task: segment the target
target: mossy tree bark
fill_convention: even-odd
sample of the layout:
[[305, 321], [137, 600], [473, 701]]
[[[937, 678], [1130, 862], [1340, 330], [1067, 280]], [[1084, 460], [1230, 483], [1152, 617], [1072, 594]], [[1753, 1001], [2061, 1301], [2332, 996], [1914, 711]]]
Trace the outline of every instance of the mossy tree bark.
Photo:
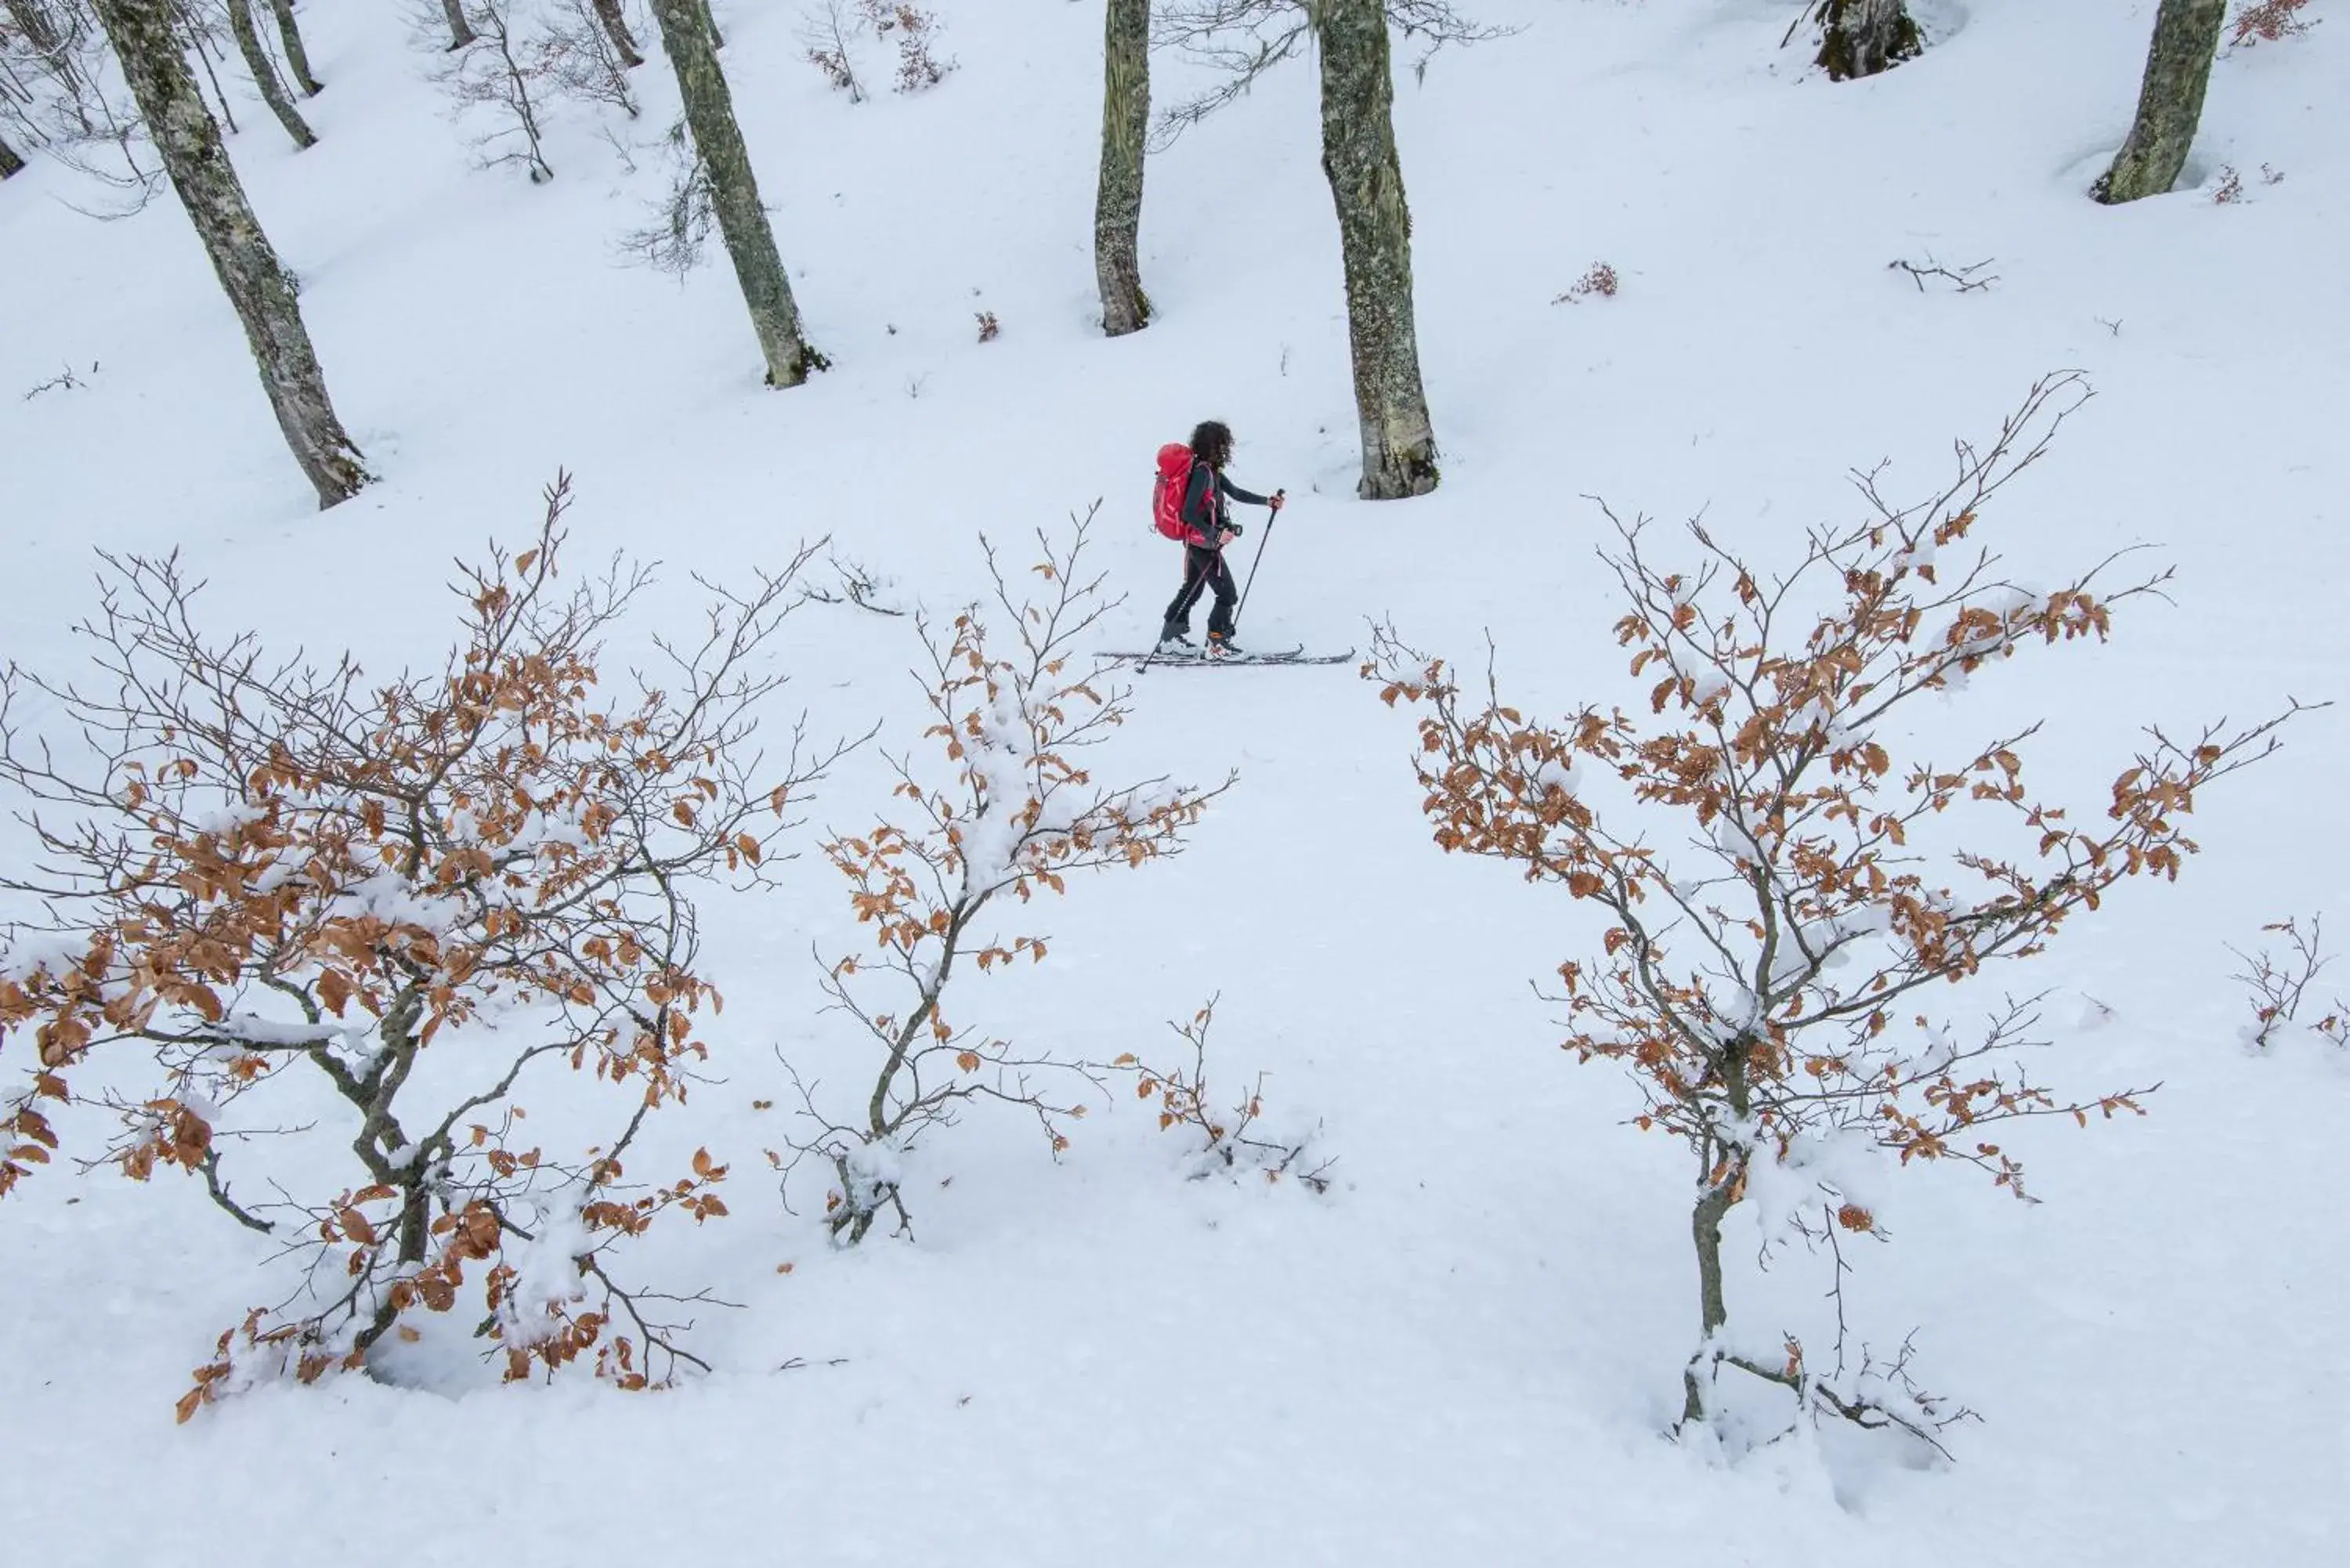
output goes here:
[[463, 9], [463, 0], [442, 0], [442, 12], [451, 34], [450, 53], [467, 47], [476, 40], [476, 36]]
[[1150, 0], [1107, 0], [1103, 129], [1096, 221], [1095, 249], [1105, 334], [1115, 337], [1146, 327], [1150, 310], [1139, 279], [1138, 250], [1149, 107], [1149, 42]]
[[733, 107], [730, 90], [715, 51], [707, 7], [702, 0], [652, 0], [652, 9], [680, 85], [686, 121], [697, 153], [709, 175], [716, 219], [765, 358], [768, 384], [780, 388], [797, 386], [826, 362], [803, 338], [798, 314]]
[[2168, 192], [2178, 179], [2198, 130], [2210, 73], [2226, 15], [2226, 0], [2160, 0], [2135, 119], [2126, 140], [2109, 169], [2091, 189], [2098, 202], [2115, 205]]
[[1382, 0], [1308, 0], [1321, 54], [1323, 163], [1339, 221], [1347, 294], [1353, 370], [1363, 452], [1358, 494], [1367, 499], [1392, 499], [1424, 493], [1438, 486], [1437, 453], [1418, 360], [1410, 250], [1410, 222], [1392, 126], [1392, 87], [1388, 19]]
[[1822, 26], [1822, 47], [1815, 62], [1826, 70], [1833, 81], [1877, 75], [1922, 53], [1923, 35], [1907, 10], [1906, 0], [1822, 0], [1815, 14]]
[[253, 17], [251, 0], [226, 0], [232, 32], [242, 56], [265, 102], [299, 150], [310, 148], [317, 140], [287, 94], [261, 40]]
[[25, 161], [14, 150], [4, 138], [0, 138], [0, 180], [5, 180], [21, 171], [26, 166]]
[[263, 384], [293, 454], [315, 486], [322, 510], [349, 497], [369, 481], [361, 455], [336, 417], [296, 296], [295, 286], [253, 213], [220, 135], [188, 70], [172, 22], [170, 0], [94, 0], [97, 11], [169, 176], [244, 328]]
[[296, 88], [303, 97], [314, 97], [323, 89], [323, 85], [313, 73], [307, 54], [307, 49], [295, 16], [292, 0], [270, 0], [285, 54]]

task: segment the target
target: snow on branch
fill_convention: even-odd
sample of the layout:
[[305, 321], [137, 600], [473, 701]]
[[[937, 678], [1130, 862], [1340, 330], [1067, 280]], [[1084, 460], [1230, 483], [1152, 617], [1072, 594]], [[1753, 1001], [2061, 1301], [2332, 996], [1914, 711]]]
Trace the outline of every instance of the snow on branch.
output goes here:
[[1646, 1098], [1637, 1124], [1681, 1139], [1695, 1168], [1704, 1345], [1686, 1373], [1684, 1424], [1709, 1421], [1723, 1322], [1719, 1228], [1733, 1207], [1754, 1202], [1771, 1234], [1847, 1231], [1877, 1233], [1878, 1168], [1941, 1162], [1972, 1165], [2022, 1199], [2023, 1167], [1994, 1130], [2007, 1121], [2136, 1115], [2150, 1084], [2077, 1096], [2045, 1086], [2028, 1069], [2039, 1039], [2033, 998], [2002, 998], [1970, 1027], [1937, 1015], [1943, 989], [2043, 951], [2064, 925], [2132, 877], [2173, 881], [2197, 849], [2187, 823], [2205, 790], [2273, 753], [2298, 701], [2251, 724], [2208, 723], [2180, 735], [2155, 727], [2095, 811], [2055, 803], [2029, 784], [2026, 755], [2046, 739], [2037, 722], [1937, 758], [1917, 748], [1908, 713], [2029, 652], [2107, 639], [2117, 610], [2160, 594], [2169, 571], [2126, 575], [2126, 551], [2048, 587], [2015, 582], [1980, 537], [1989, 503], [2041, 458], [2089, 389], [2068, 372], [2040, 381], [1985, 448], [1958, 443], [1953, 478], [1921, 504], [1896, 508], [1879, 491], [1883, 468], [1856, 476], [1866, 514], [1856, 523], [1812, 530], [1791, 567], [1768, 573], [1692, 521], [1681, 566], [1663, 562], [1646, 518], [1617, 519], [1616, 543], [1601, 552], [1628, 607], [1613, 629], [1647, 698], [1641, 711], [1597, 705], [1547, 722], [1509, 706], [1490, 664], [1480, 689], [1383, 627], [1371, 670], [1386, 701], [1420, 708], [1416, 769], [1440, 848], [1502, 859], [1598, 909], [1607, 924], [1600, 950], [1558, 966], [1569, 1052], [1625, 1067]]
[[[93, 662], [78, 680], [10, 668], [0, 679], [0, 782], [37, 847], [0, 886], [39, 912], [0, 927], [0, 1064], [19, 1064], [21, 1085], [0, 1098], [0, 1195], [59, 1147], [47, 1108], [71, 1101], [85, 1062], [104, 1058], [91, 1099], [117, 1113], [120, 1131], [97, 1159], [138, 1180], [172, 1168], [202, 1176], [211, 1198], [240, 1226], [276, 1237], [298, 1265], [291, 1290], [229, 1333], [182, 1405], [182, 1415], [255, 1377], [368, 1366], [387, 1337], [412, 1339], [411, 1311], [446, 1313], [472, 1287], [490, 1314], [484, 1332], [513, 1378], [585, 1356], [625, 1387], [657, 1384], [695, 1359], [677, 1340], [684, 1325], [608, 1271], [611, 1250], [670, 1210], [716, 1218], [725, 1168], [704, 1153], [666, 1185], [628, 1180], [623, 1168], [648, 1114], [685, 1097], [709, 1050], [700, 1032], [722, 999], [699, 961], [698, 887], [772, 883], [794, 810], [843, 748], [813, 746], [796, 727], [770, 753], [762, 719], [785, 680], [767, 657], [809, 553], [739, 583], [712, 583], [708, 616], [690, 638], [655, 637], [656, 668], [615, 680], [601, 655], [651, 574], [622, 560], [566, 583], [567, 480], [557, 479], [530, 545], [457, 573], [458, 639], [441, 669], [370, 680], [348, 654], [325, 663], [199, 629], [196, 582], [178, 557], [103, 556], [101, 607], [82, 628]], [[524, 1139], [519, 1092], [562, 1066], [608, 1084], [607, 1125], [571, 1151]], [[331, 1138], [290, 1117], [323, 1089], [350, 1113]], [[310, 1154], [282, 1167], [265, 1153], [289, 1141]]]
[[1232, 779], [1204, 788], [1159, 777], [1106, 784], [1095, 757], [1128, 717], [1128, 691], [1076, 669], [1076, 647], [1117, 605], [1086, 559], [1095, 512], [1089, 511], [1060, 543], [1040, 532], [1033, 592], [1008, 581], [1002, 556], [983, 540], [993, 602], [969, 606], [944, 627], [918, 617], [929, 755], [893, 755], [892, 805], [865, 832], [834, 835], [825, 846], [872, 950], [826, 962], [824, 985], [835, 1010], [852, 1019], [875, 1052], [874, 1081], [862, 1104], [845, 1115], [820, 1107], [813, 1085], [801, 1085], [802, 1117], [812, 1129], [771, 1160], [785, 1171], [811, 1156], [830, 1163], [837, 1183], [827, 1197], [827, 1225], [843, 1242], [861, 1241], [884, 1210], [895, 1213], [900, 1234], [911, 1231], [899, 1177], [904, 1157], [974, 1101], [1013, 1105], [1033, 1115], [1055, 1154], [1067, 1144], [1062, 1124], [1085, 1111], [1070, 1096], [1098, 1080], [1088, 1069], [1022, 1050], [951, 1018], [946, 992], [966, 961], [981, 972], [1047, 956], [1047, 939], [995, 924], [1003, 905], [1067, 893], [1067, 878], [1079, 872], [1139, 867], [1180, 853], [1188, 831]]

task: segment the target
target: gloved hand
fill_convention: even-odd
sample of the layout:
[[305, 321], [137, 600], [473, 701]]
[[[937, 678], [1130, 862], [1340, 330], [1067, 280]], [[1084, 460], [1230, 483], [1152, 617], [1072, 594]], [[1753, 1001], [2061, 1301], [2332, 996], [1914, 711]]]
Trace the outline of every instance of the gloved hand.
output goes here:
[[1269, 505], [1272, 511], [1277, 514], [1282, 508], [1285, 503], [1285, 491], [1277, 491], [1270, 497]]
[[1227, 520], [1222, 526], [1224, 535], [1228, 538], [1238, 538], [1243, 531], [1242, 526], [1238, 522]]

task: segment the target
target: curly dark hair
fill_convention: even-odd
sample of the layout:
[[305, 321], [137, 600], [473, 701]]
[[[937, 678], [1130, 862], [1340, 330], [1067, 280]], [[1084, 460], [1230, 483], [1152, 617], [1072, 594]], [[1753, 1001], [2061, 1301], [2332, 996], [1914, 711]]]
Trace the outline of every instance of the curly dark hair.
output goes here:
[[1195, 457], [1220, 471], [1227, 466], [1231, 459], [1234, 439], [1230, 427], [1221, 421], [1201, 421], [1194, 430], [1189, 444]]

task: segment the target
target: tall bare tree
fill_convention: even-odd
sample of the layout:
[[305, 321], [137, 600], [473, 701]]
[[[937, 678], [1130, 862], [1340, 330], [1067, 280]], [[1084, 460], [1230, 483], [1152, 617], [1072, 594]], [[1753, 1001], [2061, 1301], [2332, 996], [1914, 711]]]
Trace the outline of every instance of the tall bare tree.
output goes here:
[[294, 12], [293, 0], [269, 0], [287, 63], [296, 88], [304, 97], [315, 96], [323, 90], [323, 85], [312, 71], [302, 36]]
[[1388, 19], [1381, 0], [1309, 0], [1320, 49], [1324, 169], [1333, 194], [1341, 233], [1349, 312], [1350, 342], [1364, 463], [1357, 493], [1367, 499], [1394, 499], [1428, 493], [1438, 486], [1437, 452], [1419, 365], [1411, 268], [1410, 221], [1393, 131]]
[[1138, 247], [1149, 110], [1150, 0], [1107, 0], [1103, 130], [1096, 220], [1095, 249], [1105, 334], [1115, 337], [1146, 327], [1151, 311], [1139, 279]]
[[290, 449], [316, 489], [322, 510], [348, 498], [370, 480], [360, 453], [337, 419], [296, 299], [295, 286], [251, 209], [219, 132], [187, 68], [168, 0], [93, 0], [170, 179], [244, 327], [262, 381]]
[[251, 0], [226, 0], [232, 32], [240, 52], [265, 102], [300, 151], [314, 145], [317, 139], [294, 104], [278, 78], [274, 64], [262, 43], [253, 16]]
[[2093, 186], [2092, 196], [2102, 203], [2117, 204], [2168, 192], [2179, 177], [2197, 131], [2226, 12], [2226, 0], [2160, 0], [2136, 115], [2126, 140], [2106, 174]]
[[825, 368], [824, 357], [805, 341], [796, 306], [773, 234], [713, 40], [714, 29], [705, 0], [653, 0], [651, 7], [680, 85], [685, 118], [696, 153], [708, 175], [713, 210], [765, 360], [767, 383], [779, 389], [801, 385], [812, 371]]

